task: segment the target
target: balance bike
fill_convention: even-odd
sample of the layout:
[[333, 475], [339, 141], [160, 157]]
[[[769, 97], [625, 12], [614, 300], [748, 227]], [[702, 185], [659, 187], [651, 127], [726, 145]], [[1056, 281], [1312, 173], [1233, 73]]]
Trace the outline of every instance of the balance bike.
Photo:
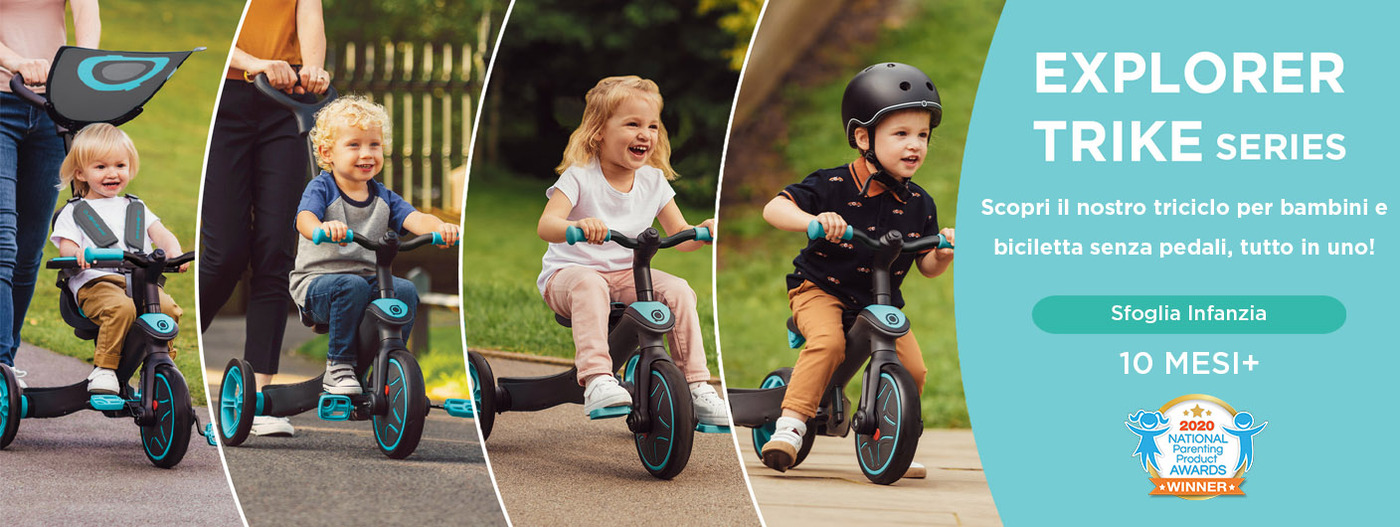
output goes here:
[[[219, 391], [218, 434], [227, 446], [239, 446], [248, 439], [254, 416], [293, 416], [315, 408], [320, 419], [331, 421], [371, 420], [377, 447], [389, 458], [402, 459], [411, 455], [418, 445], [429, 405], [419, 364], [404, 343], [400, 329], [411, 321], [407, 304], [395, 298], [391, 265], [397, 254], [430, 244], [442, 245], [440, 233], [424, 234], [402, 242], [390, 231], [381, 242], [373, 242], [348, 230], [344, 243], [352, 242], [376, 253], [377, 299], [371, 301], [357, 330], [357, 359], [355, 372], [362, 384], [362, 393], [357, 395], [337, 395], [324, 392], [322, 386], [324, 373], [301, 383], [265, 386], [260, 393], [251, 365], [236, 357], [227, 364]], [[304, 315], [302, 321], [319, 333], [328, 333], [328, 326], [313, 323]], [[314, 243], [334, 242], [319, 228], [312, 239]]]
[[[633, 432], [640, 461], [652, 476], [670, 480], [684, 469], [689, 460], [695, 431], [728, 432], [728, 427], [697, 426], [690, 394], [682, 372], [671, 360], [664, 347], [664, 337], [675, 325], [669, 309], [654, 298], [651, 275], [651, 260], [660, 248], [669, 248], [690, 240], [709, 241], [713, 239], [706, 227], [685, 230], [663, 239], [655, 228], [648, 228], [633, 239], [617, 231], [609, 231], [608, 240], [634, 251], [633, 273], [638, 301], [631, 304], [612, 303], [609, 319], [609, 347], [613, 365], [623, 365], [621, 384], [633, 397], [633, 406], [597, 409], [590, 413], [591, 420], [625, 416], [629, 430]], [[583, 404], [584, 388], [578, 384], [576, 367], [553, 375], [524, 378], [505, 377], [494, 380], [488, 362], [476, 352], [469, 352], [468, 357], [476, 414], [484, 439], [490, 436], [495, 414], [510, 411], [539, 411], [566, 403]], [[570, 225], [566, 232], [566, 241], [571, 244], [586, 240], [582, 230]], [[556, 321], [566, 327], [572, 327], [569, 319], [556, 315]]]
[[[877, 240], [848, 226], [842, 240], [855, 240], [877, 251], [872, 267], [872, 289], [876, 303], [864, 307], [847, 322], [845, 359], [837, 369], [825, 390], [816, 416], [807, 423], [807, 431], [792, 467], [801, 463], [811, 450], [816, 434], [844, 437], [854, 428], [858, 463], [865, 476], [874, 483], [888, 485], [902, 478], [913, 459], [923, 427], [918, 391], [913, 379], [900, 362], [895, 351], [895, 341], [910, 331], [909, 321], [901, 311], [889, 304], [891, 299], [889, 267], [901, 253], [917, 253], [932, 248], [953, 248], [942, 235], [905, 243], [902, 233], [892, 230]], [[769, 372], [758, 389], [728, 389], [728, 396], [734, 424], [752, 428], [752, 441], [758, 454], [774, 433], [792, 368], [786, 367]], [[850, 402], [843, 390], [867, 358], [869, 362], [863, 374], [861, 395], [853, 416], [849, 420]], [[799, 350], [805, 342], [792, 319], [787, 320], [789, 346]], [[823, 227], [814, 219], [808, 226], [807, 236], [813, 240], [826, 237]]]

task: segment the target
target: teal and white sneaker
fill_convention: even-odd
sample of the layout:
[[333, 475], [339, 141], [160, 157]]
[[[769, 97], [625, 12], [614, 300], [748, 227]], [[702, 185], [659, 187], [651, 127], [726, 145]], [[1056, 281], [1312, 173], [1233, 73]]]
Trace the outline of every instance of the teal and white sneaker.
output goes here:
[[618, 380], [613, 375], [598, 375], [589, 381], [584, 393], [584, 412], [592, 418], [596, 416], [593, 412], [607, 408], [631, 408], [632, 395], [619, 384]]
[[12, 367], [11, 370], [16, 378], [17, 384], [20, 389], [27, 389], [28, 386], [23, 379], [27, 374], [27, 372], [23, 370], [19, 370]]
[[720, 426], [729, 426], [729, 421], [727, 405], [719, 396], [714, 388], [706, 382], [696, 382], [689, 385], [692, 397], [695, 416], [700, 424]]

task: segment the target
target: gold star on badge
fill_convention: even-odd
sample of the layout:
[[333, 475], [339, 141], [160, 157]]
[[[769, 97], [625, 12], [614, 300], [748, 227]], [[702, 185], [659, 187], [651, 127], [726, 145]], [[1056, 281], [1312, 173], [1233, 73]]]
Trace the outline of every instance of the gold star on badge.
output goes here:
[[1204, 410], [1199, 404], [1194, 407], [1190, 411], [1194, 417], [1201, 417]]

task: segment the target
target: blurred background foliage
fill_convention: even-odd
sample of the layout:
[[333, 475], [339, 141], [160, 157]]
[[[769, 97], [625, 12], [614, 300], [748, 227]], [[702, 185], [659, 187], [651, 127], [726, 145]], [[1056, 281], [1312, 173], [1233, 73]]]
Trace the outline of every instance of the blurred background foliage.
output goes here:
[[673, 147], [671, 163], [682, 177], [673, 183], [683, 209], [704, 208], [701, 218], [711, 215], [725, 134], [743, 53], [757, 16], [758, 0], [684, 0], [673, 2], [630, 2], [614, 0], [533, 0], [516, 2], [498, 54], [486, 96], [486, 108], [476, 152], [478, 164], [494, 165], [488, 171], [541, 180], [541, 190], [557, 177], [553, 170], [560, 159], [569, 134], [581, 120], [584, 93], [604, 76], [633, 74], [656, 81], [666, 102], [662, 117]]

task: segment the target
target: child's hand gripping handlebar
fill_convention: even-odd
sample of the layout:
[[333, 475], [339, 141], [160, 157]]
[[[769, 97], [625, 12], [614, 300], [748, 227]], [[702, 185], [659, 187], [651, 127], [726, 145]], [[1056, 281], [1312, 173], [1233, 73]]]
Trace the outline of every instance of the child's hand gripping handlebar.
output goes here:
[[[660, 240], [659, 248], [668, 248], [690, 240], [708, 242], [713, 240], [709, 229], [705, 227], [697, 227], [681, 231], [673, 235]], [[638, 239], [629, 237], [615, 230], [609, 230], [603, 241], [613, 241], [625, 247], [635, 249], [638, 245]], [[566, 230], [566, 242], [571, 245], [587, 240], [583, 230], [575, 226], [569, 226]]]
[[[344, 244], [353, 242], [371, 251], [379, 251], [382, 247], [381, 243], [372, 241], [362, 235], [356, 235], [353, 230], [347, 228], [345, 237], [340, 240], [332, 240], [327, 232], [322, 229], [318, 229], [313, 233], [312, 242], [318, 245], [326, 242]], [[444, 246], [444, 241], [440, 232], [433, 232], [415, 237], [398, 243], [398, 250], [412, 250], [425, 245], [430, 245]], [[454, 247], [460, 245], [460, 239], [450, 246]]]
[[[179, 267], [195, 259], [195, 253], [191, 251], [172, 258], [167, 259], [163, 250], [157, 249], [148, 255], [144, 254], [124, 251], [120, 249], [106, 249], [89, 247], [84, 249], [83, 259], [93, 267], [116, 268], [131, 267], [150, 267], [156, 264], [161, 264], [165, 272], [179, 272]], [[46, 265], [47, 269], [78, 269], [83, 267], [76, 257], [58, 257], [48, 261]]]
[[[924, 238], [904, 243], [901, 252], [910, 253], [916, 253], [931, 249], [954, 249], [954, 245], [948, 242], [945, 236], [941, 233], [933, 237]], [[881, 247], [880, 239], [870, 237], [864, 233], [856, 231], [853, 226], [847, 225], [846, 231], [842, 234], [841, 239], [846, 240], [855, 239], [870, 248], [875, 249]], [[813, 220], [808, 224], [807, 235], [810, 240], [826, 238], [825, 230], [818, 220]]]

